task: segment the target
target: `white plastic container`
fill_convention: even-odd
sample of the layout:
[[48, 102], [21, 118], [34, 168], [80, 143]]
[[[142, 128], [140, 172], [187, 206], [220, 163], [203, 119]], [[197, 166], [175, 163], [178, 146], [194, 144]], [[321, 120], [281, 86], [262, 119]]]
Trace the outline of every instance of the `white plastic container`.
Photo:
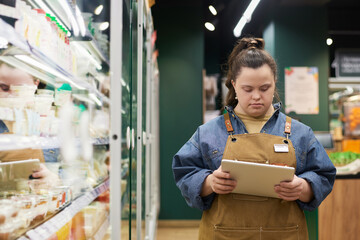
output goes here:
[[37, 88], [37, 86], [35, 85], [10, 85], [10, 89], [15, 96], [27, 98], [28, 97], [33, 97], [35, 92]]
[[37, 94], [35, 95], [41, 96], [45, 96], [54, 97], [54, 92], [53, 90], [45, 89], [37, 89]]
[[22, 98], [12, 97], [8, 97], [10, 98], [0, 98], [0, 107], [6, 107], [13, 108], [22, 109], [26, 106], [27, 102]]
[[71, 100], [71, 91], [67, 90], [57, 90], [55, 93], [55, 105], [58, 106], [62, 106], [64, 105]]
[[50, 113], [51, 107], [54, 100], [55, 99], [51, 96], [47, 95], [36, 95], [35, 98], [34, 111], [38, 113], [42, 116], [48, 116]]

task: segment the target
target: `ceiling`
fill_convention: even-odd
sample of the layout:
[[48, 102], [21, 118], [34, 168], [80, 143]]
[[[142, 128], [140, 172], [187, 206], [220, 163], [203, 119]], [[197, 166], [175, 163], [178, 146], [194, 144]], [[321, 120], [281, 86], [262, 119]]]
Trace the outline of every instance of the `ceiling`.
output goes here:
[[[360, 0], [262, 0], [253, 13], [251, 21], [247, 23], [243, 30], [243, 34], [249, 34], [254, 36], [261, 37], [264, 30], [267, 24], [266, 18], [274, 7], [281, 5], [292, 6], [305, 6], [326, 7], [328, 14], [328, 35], [333, 39], [334, 43], [329, 47], [330, 53], [329, 65], [332, 61], [334, 56], [334, 50], [338, 48], [360, 48], [360, 23], [359, 19], [360, 7]], [[216, 30], [213, 32], [205, 31], [205, 65], [208, 65], [207, 61], [212, 57], [217, 56], [220, 63], [224, 63], [228, 55], [237, 39], [233, 35], [233, 30], [242, 14], [251, 1], [249, 0], [203, 0], [204, 22], [209, 21], [215, 23]], [[213, 16], [207, 7], [212, 4], [219, 9], [217, 15]], [[332, 69], [331, 76], [335, 74]]]
[[[261, 37], [264, 29], [267, 23], [264, 19], [269, 14], [269, 10], [279, 5], [296, 6], [310, 6], [325, 7], [328, 12], [328, 34], [335, 41], [330, 48], [330, 63], [334, 54], [334, 49], [341, 48], [360, 48], [360, 26], [359, 22], [360, 4], [360, 0], [262, 0], [253, 14], [252, 19], [243, 29], [243, 33]], [[202, 3], [204, 22], [209, 21], [215, 23], [216, 29], [213, 33], [204, 29], [205, 37], [205, 66], [210, 58], [216, 56], [219, 63], [224, 63], [228, 55], [237, 39], [233, 35], [233, 30], [241, 15], [249, 4], [251, 0], [192, 0], [192, 2]], [[100, 15], [93, 15], [94, 22], [110, 21], [110, 0], [94, 0], [90, 1], [82, 0], [77, 0], [77, 4], [82, 11], [93, 13], [95, 8], [100, 4], [104, 4], [104, 9]], [[160, 0], [156, 0], [156, 5], [166, 5], [170, 6], [179, 4], [179, 1]], [[208, 9], [209, 4], [216, 6], [218, 12], [218, 16], [213, 16]], [[109, 29], [103, 33], [109, 34]], [[187, 2], [183, 0], [182, 3]]]

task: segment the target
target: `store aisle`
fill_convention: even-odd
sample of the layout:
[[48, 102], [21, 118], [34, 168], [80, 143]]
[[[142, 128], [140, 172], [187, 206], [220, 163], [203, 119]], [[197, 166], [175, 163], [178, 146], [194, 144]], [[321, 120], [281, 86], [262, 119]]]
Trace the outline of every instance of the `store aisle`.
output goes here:
[[189, 240], [197, 240], [198, 238], [198, 233], [199, 221], [197, 220], [159, 220], [158, 223], [157, 233], [157, 237], [156, 240], [173, 240], [171, 239], [178, 240], [184, 239]]

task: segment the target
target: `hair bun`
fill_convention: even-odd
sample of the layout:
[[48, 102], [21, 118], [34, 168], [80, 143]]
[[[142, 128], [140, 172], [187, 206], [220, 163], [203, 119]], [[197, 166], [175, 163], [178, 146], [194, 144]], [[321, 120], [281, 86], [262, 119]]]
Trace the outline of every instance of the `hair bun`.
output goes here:
[[264, 40], [261, 38], [244, 38], [240, 41], [243, 41], [245, 44], [245, 49], [264, 49]]

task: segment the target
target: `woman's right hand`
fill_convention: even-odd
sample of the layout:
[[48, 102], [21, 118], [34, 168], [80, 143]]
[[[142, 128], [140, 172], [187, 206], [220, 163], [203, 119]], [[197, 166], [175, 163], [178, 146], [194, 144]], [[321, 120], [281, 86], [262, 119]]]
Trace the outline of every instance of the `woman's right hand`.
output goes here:
[[208, 175], [204, 182], [202, 189], [201, 194], [202, 197], [207, 196], [212, 193], [214, 192], [218, 194], [227, 194], [232, 192], [236, 186], [236, 181], [232, 179], [231, 178], [230, 174], [227, 172], [223, 172], [220, 165], [220, 167], [216, 170], [212, 173], [213, 174]]

